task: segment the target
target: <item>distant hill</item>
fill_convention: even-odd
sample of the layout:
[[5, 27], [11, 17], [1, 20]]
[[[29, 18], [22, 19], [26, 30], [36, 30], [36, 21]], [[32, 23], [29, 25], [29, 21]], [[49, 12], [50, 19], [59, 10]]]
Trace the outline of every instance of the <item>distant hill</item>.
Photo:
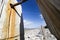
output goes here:
[[30, 30], [39, 29], [41, 28], [26, 28], [23, 30]]

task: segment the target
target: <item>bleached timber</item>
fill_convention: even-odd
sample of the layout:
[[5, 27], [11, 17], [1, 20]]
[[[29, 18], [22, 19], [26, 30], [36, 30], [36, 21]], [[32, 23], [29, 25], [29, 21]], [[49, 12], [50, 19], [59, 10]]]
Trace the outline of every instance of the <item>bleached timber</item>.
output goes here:
[[[10, 3], [15, 4], [13, 3], [17, 3], [17, 0], [0, 0], [0, 16], [1, 14], [0, 19], [0, 39], [4, 39], [8, 40], [6, 39], [11, 40], [18, 39], [19, 40], [20, 39], [20, 35], [19, 37], [20, 33], [19, 35], [20, 29], [20, 18], [16, 13], [10, 6]], [[22, 10], [21, 5], [19, 5], [15, 7], [16, 9], [20, 15], [21, 17]], [[11, 37], [11, 38], [10, 39], [10, 37]]]

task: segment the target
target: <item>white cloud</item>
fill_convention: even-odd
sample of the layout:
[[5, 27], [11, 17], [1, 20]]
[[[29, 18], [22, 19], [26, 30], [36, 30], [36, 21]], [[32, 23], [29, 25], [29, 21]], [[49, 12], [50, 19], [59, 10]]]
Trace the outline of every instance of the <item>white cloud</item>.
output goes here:
[[38, 23], [27, 20], [24, 20], [24, 28], [36, 28], [42, 25], [42, 26], [46, 26], [46, 25], [45, 21], [41, 21], [41, 23]]
[[44, 20], [41, 21], [41, 25], [43, 26], [46, 26], [45, 20], [44, 19], [42, 15], [43, 14], [40, 14], [40, 18]]
[[40, 17], [43, 19], [42, 13], [41, 15], [40, 13]]
[[24, 27], [27, 28], [32, 28], [33, 22], [28, 20], [24, 20]]
[[28, 20], [24, 20], [24, 28], [35, 28], [39, 26], [34, 22]]
[[24, 25], [29, 25], [33, 23], [33, 22], [26, 20], [24, 20]]

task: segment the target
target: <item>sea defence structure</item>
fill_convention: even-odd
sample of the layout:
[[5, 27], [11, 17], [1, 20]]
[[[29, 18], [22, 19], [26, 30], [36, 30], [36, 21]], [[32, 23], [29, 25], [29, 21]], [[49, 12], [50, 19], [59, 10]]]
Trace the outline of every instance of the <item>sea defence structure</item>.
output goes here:
[[58, 40], [60, 40], [60, 0], [36, 0], [40, 9], [41, 9], [42, 14], [45, 20], [48, 27], [50, 31], [57, 39]]

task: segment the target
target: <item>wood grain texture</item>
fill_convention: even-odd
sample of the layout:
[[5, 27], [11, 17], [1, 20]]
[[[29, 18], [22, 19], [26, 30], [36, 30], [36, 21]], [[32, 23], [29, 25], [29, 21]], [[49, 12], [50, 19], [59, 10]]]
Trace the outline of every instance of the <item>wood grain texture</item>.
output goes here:
[[[16, 15], [14, 10], [10, 7], [10, 3], [13, 1], [10, 0], [9, 1], [6, 8], [6, 18], [4, 24], [3, 31], [5, 32], [3, 32], [5, 36], [5, 38], [14, 37], [15, 35], [15, 15]], [[14, 40], [14, 38], [10, 39], [5, 39], [8, 40]]]
[[48, 27], [50, 30], [52, 34], [54, 34], [57, 39], [60, 40], [60, 0], [37, 0], [38, 5], [42, 13], [47, 25], [48, 25]]

